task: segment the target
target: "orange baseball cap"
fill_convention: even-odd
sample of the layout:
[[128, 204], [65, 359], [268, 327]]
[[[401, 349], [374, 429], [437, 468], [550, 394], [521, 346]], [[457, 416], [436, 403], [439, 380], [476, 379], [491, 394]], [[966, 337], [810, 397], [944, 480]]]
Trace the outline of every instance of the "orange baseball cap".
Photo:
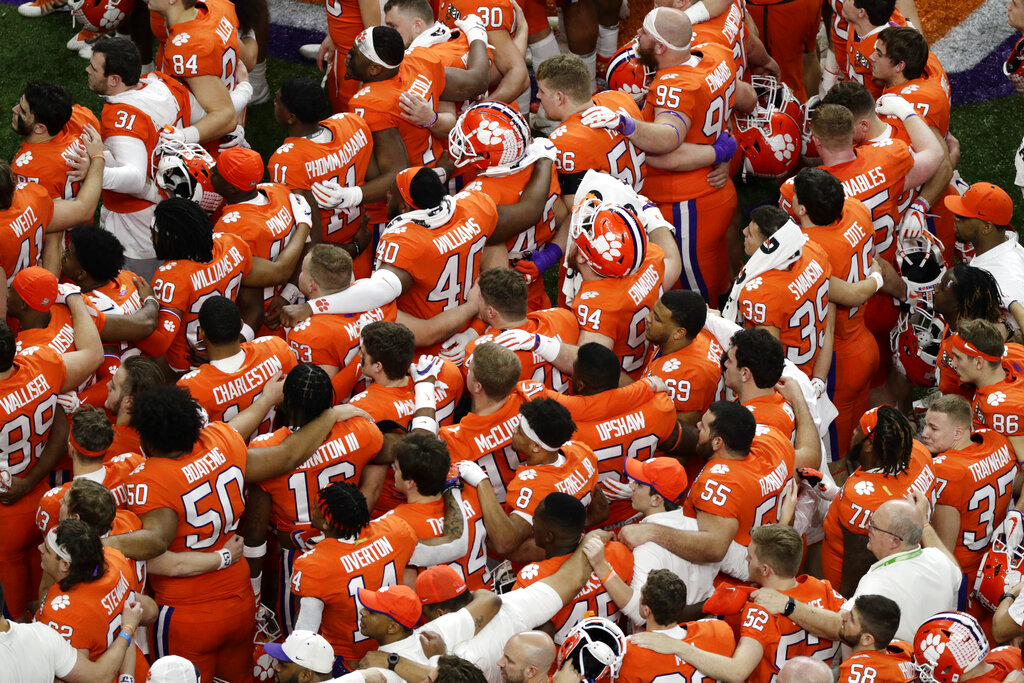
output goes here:
[[415, 591], [406, 585], [384, 586], [380, 591], [373, 591], [362, 588], [358, 590], [358, 597], [363, 606], [370, 611], [386, 615], [390, 617], [400, 624], [411, 629], [415, 627], [421, 617], [422, 605]]
[[945, 206], [955, 215], [968, 218], [977, 218], [1000, 226], [1009, 225], [1012, 219], [1013, 209], [1013, 203], [1009, 195], [1001, 188], [991, 183], [982, 182], [973, 184], [962, 196], [949, 196], [944, 199]]
[[56, 300], [58, 293], [58, 282], [56, 277], [44, 268], [36, 266], [32, 266], [23, 269], [16, 274], [11, 282], [15, 291], [26, 304], [33, 309], [40, 312], [47, 312]]
[[628, 477], [642, 484], [648, 485], [661, 497], [673, 503], [678, 503], [688, 486], [688, 479], [684, 466], [672, 457], [657, 457], [644, 461], [628, 456], [625, 460], [625, 472]]
[[222, 152], [217, 159], [216, 168], [224, 180], [242, 190], [253, 190], [264, 176], [265, 168], [262, 158], [259, 153], [251, 149], [240, 147], [232, 147]]
[[428, 568], [417, 576], [415, 583], [415, 590], [423, 604], [434, 604], [444, 602], [467, 592], [467, 585], [458, 572], [448, 565], [438, 565]]
[[727, 616], [737, 614], [741, 611], [753, 592], [757, 590], [756, 586], [731, 585], [724, 583], [718, 586], [713, 594], [704, 602], [703, 612], [719, 616]]

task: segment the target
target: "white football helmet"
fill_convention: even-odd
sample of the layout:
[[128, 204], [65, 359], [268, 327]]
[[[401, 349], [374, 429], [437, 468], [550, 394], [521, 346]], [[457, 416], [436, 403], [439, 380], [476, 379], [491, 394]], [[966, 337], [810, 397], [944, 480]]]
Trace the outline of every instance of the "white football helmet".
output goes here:
[[893, 362], [897, 371], [916, 385], [929, 388], [934, 385], [936, 377], [936, 364], [945, 324], [941, 317], [935, 314], [931, 301], [930, 292], [928, 290], [923, 298], [913, 299], [905, 310], [901, 311], [898, 322], [890, 333], [890, 340]]
[[213, 213], [222, 208], [225, 202], [224, 198], [213, 189], [211, 171], [214, 161], [210, 153], [199, 144], [184, 143], [162, 137], [155, 147], [153, 153], [154, 182], [168, 197], [180, 197], [188, 199], [198, 204], [208, 213]]
[[613, 683], [617, 678], [627, 646], [627, 641], [621, 629], [609, 620], [598, 617], [586, 617], [575, 626], [566, 637], [558, 652], [557, 668], [561, 669], [565, 661], [569, 659], [585, 683]]
[[909, 298], [920, 298], [926, 292], [931, 292], [946, 270], [943, 257], [943, 244], [934, 236], [928, 232], [917, 238], [901, 238], [897, 239], [896, 264], [899, 272], [907, 286]]
[[1016, 510], [1009, 510], [1002, 524], [998, 527], [993, 535], [990, 547], [983, 559], [978, 571], [971, 596], [992, 612], [996, 610], [1003, 594], [1024, 579], [1022, 572], [1024, 561], [1024, 514]]

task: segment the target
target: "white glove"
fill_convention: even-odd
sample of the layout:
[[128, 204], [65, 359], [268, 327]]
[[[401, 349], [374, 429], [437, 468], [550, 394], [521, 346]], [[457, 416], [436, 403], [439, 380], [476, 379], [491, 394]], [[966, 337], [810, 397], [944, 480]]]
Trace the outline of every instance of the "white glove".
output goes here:
[[876, 113], [885, 116], [894, 116], [904, 121], [911, 116], [916, 114], [914, 106], [902, 97], [894, 94], [887, 94], [881, 96], [876, 103]]
[[443, 366], [443, 360], [437, 356], [431, 355], [422, 355], [410, 369], [410, 374], [415, 384], [432, 378], [436, 379], [439, 375]]
[[4, 469], [0, 469], [0, 493], [6, 493], [9, 489], [12, 482], [12, 476], [8, 470]]
[[465, 482], [471, 486], [476, 487], [483, 481], [489, 478], [486, 473], [475, 461], [463, 460], [456, 463], [457, 468], [460, 476]]
[[335, 181], [330, 180], [322, 182], [315, 182], [312, 186], [313, 195], [321, 208], [329, 209], [350, 208], [361, 204], [363, 195], [361, 188], [357, 186], [349, 188], [341, 185]]
[[528, 154], [541, 158], [546, 158], [554, 162], [557, 156], [557, 149], [549, 139], [545, 137], [538, 137], [533, 139], [528, 150]]
[[538, 335], [521, 329], [508, 329], [495, 336], [493, 341], [498, 344], [513, 351], [533, 351], [537, 344], [537, 339]]
[[475, 14], [470, 14], [454, 22], [457, 28], [465, 34], [470, 43], [476, 40], [487, 41], [487, 30], [479, 16]]
[[239, 123], [232, 132], [227, 134], [221, 138], [219, 145], [219, 151], [223, 151], [230, 148], [240, 146], [247, 147], [245, 136], [245, 131], [243, 126]]
[[307, 200], [301, 195], [290, 192], [289, 199], [295, 225], [304, 224], [312, 227], [312, 210]]
[[607, 107], [601, 106], [593, 106], [584, 111], [581, 119], [581, 123], [592, 128], [604, 128], [612, 130], [619, 130], [621, 115]]
[[[644, 204], [640, 217], [644, 225], [645, 230], [648, 236], [655, 230], [659, 228], [667, 228], [674, 236], [675, 232], [675, 228], [673, 224], [664, 218], [664, 216], [658, 208], [656, 204], [647, 200]], [[640, 197], [642, 200], [647, 198]]]
[[58, 294], [56, 299], [56, 303], [61, 304], [65, 304], [68, 297], [77, 294], [81, 295], [81, 290], [79, 286], [68, 283], [58, 283]]
[[199, 143], [200, 139], [199, 131], [193, 126], [189, 126], [185, 128], [179, 128], [169, 125], [165, 125], [160, 133], [161, 140], [166, 140], [181, 143], [190, 143], [192, 144]]
[[927, 212], [929, 208], [923, 199], [917, 198], [906, 212], [900, 224], [899, 231], [900, 239], [918, 239], [923, 237], [927, 231]]
[[836, 56], [831, 49], [827, 53], [826, 60], [822, 72], [822, 78], [819, 86], [818, 97], [822, 99], [839, 80], [839, 67]]
[[827, 385], [823, 379], [816, 377], [811, 377], [810, 383], [815, 393], [815, 398], [819, 399], [827, 393]]
[[605, 497], [610, 500], [627, 500], [632, 498], [632, 490], [629, 482], [622, 482], [612, 479], [600, 480], [604, 488]]
[[82, 404], [77, 392], [73, 391], [57, 395], [57, 403], [63, 407], [67, 415], [70, 415], [76, 412], [80, 409]]
[[465, 360], [465, 350], [468, 343], [479, 336], [475, 329], [470, 328], [464, 331], [454, 334], [442, 344], [439, 354], [440, 357], [461, 366]]

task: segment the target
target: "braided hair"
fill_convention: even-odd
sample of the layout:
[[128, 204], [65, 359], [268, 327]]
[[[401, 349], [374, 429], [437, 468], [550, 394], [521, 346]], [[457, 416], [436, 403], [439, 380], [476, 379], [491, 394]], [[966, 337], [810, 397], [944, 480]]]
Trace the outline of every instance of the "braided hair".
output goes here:
[[56, 529], [56, 541], [59, 546], [63, 546], [71, 557], [70, 566], [67, 576], [60, 580], [58, 584], [61, 590], [66, 592], [78, 584], [92, 582], [100, 579], [105, 573], [107, 568], [102, 543], [99, 537], [87, 523], [76, 519], [66, 519]]
[[365, 497], [356, 485], [345, 482], [335, 482], [319, 491], [317, 498], [317, 503], [319, 510], [327, 523], [332, 534], [345, 538], [357, 537], [370, 523], [370, 515]]
[[959, 319], [981, 319], [993, 322], [1002, 322], [1004, 318], [999, 287], [991, 272], [964, 264], [959, 264], [950, 269], [949, 288], [957, 302], [958, 308], [957, 314]]
[[157, 204], [154, 212], [153, 227], [156, 238], [154, 246], [157, 258], [163, 260], [188, 260], [209, 264], [213, 255], [213, 226], [209, 217], [201, 207], [191, 200], [179, 197], [172, 197]]
[[891, 406], [883, 405], [877, 410], [877, 424], [871, 435], [873, 449], [878, 458], [883, 474], [891, 476], [896, 476], [907, 471], [913, 446], [913, 430], [907, 418], [900, 412]]
[[334, 387], [326, 372], [316, 364], [303, 363], [298, 365], [290, 371], [286, 377], [283, 389], [283, 398], [279, 411], [282, 421], [291, 427], [296, 428], [304, 426], [334, 405], [335, 399]]

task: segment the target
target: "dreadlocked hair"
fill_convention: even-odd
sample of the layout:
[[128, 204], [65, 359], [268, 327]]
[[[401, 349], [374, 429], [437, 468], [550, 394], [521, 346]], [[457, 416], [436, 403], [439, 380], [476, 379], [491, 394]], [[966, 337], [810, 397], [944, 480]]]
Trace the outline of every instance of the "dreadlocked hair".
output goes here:
[[957, 314], [960, 319], [981, 319], [993, 322], [1002, 322], [1004, 317], [998, 283], [989, 271], [963, 264], [958, 264], [951, 269], [950, 289], [957, 302], [958, 308]]
[[153, 223], [153, 229], [157, 236], [155, 248], [157, 258], [163, 260], [188, 260], [204, 263], [212, 261], [213, 243], [213, 225], [205, 211], [196, 203], [188, 199], [172, 196], [156, 205]]
[[279, 413], [288, 426], [298, 428], [310, 422], [334, 405], [335, 397], [333, 384], [325, 371], [318, 365], [304, 363], [298, 365], [290, 371], [286, 377], [283, 389], [283, 399]]
[[871, 435], [873, 448], [881, 462], [881, 469], [885, 475], [895, 476], [905, 472], [909, 466], [913, 443], [913, 430], [907, 418], [896, 409], [890, 406], [884, 405], [877, 410], [877, 424]]
[[365, 497], [356, 485], [345, 482], [335, 482], [320, 491], [317, 498], [317, 504], [332, 532], [343, 538], [355, 538], [369, 525], [370, 515]]
[[107, 568], [102, 543], [99, 537], [89, 525], [81, 520], [67, 519], [60, 523], [56, 529], [56, 539], [58, 546], [64, 546], [71, 558], [69, 572], [58, 584], [61, 590], [66, 591], [81, 583], [89, 583], [100, 579], [105, 573]]

